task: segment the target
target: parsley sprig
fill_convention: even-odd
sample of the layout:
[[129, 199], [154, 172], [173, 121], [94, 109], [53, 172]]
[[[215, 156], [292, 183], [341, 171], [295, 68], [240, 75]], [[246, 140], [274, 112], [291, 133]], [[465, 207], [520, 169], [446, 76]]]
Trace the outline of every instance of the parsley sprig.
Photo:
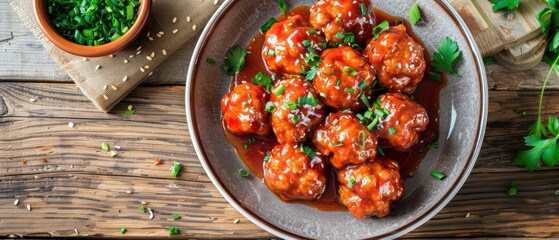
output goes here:
[[224, 63], [222, 66], [223, 72], [229, 76], [233, 76], [236, 73], [240, 72], [244, 67], [245, 63], [245, 58], [247, 54], [247, 51], [238, 45], [235, 45], [228, 50], [224, 59]]
[[436, 70], [440, 72], [447, 72], [457, 76], [461, 78], [461, 75], [453, 69], [457, 59], [461, 56], [461, 51], [460, 51], [457, 43], [449, 37], [445, 37], [445, 39], [440, 43], [437, 51], [433, 53], [431, 65]]
[[494, 4], [493, 8], [491, 9], [495, 12], [499, 10], [504, 9], [512, 10], [518, 7], [520, 3], [520, 0], [490, 0], [490, 2]]

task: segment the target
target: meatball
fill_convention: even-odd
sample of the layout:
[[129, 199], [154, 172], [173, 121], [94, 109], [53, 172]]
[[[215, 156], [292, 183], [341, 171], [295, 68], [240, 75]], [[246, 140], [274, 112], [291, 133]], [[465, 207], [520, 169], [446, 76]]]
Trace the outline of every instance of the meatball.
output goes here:
[[294, 74], [299, 74], [304, 70], [310, 69], [305, 60], [310, 54], [318, 54], [322, 49], [321, 44], [325, 41], [323, 37], [315, 31], [308, 31], [313, 28], [305, 22], [301, 16], [295, 15], [283, 21], [275, 23], [272, 26], [266, 33], [265, 38], [265, 44], [262, 53], [264, 59], [269, 70], [287, 75]]
[[274, 93], [271, 97], [271, 103], [275, 106], [276, 110], [272, 115], [272, 128], [280, 144], [296, 144], [306, 141], [314, 127], [321, 123], [325, 119], [324, 104], [318, 98], [310, 82], [299, 79], [283, 80], [277, 83], [275, 89], [285, 89], [281, 94], [277, 95]]
[[386, 139], [391, 146], [397, 149], [403, 150], [407, 149], [416, 144], [422, 132], [426, 130], [429, 120], [426, 110], [420, 105], [412, 100], [406, 95], [399, 93], [386, 93], [386, 94], [379, 96], [380, 103], [379, 105], [381, 109], [386, 109], [389, 114], [381, 120], [375, 131], [379, 138]]
[[412, 92], [422, 79], [425, 71], [426, 65], [422, 46], [416, 42], [406, 32], [406, 28], [403, 24], [390, 28], [379, 35], [378, 39], [371, 39], [365, 50], [365, 54], [377, 71], [379, 84], [390, 91], [394, 91], [407, 93]]
[[399, 171], [399, 167], [397, 162], [390, 159], [384, 158], [358, 165], [350, 165], [339, 171], [338, 176], [338, 180], [340, 185], [338, 191], [341, 203], [348, 208], [352, 215], [357, 218], [361, 219], [373, 216], [383, 217], [389, 214], [394, 202], [398, 200], [403, 196], [404, 186]]
[[376, 17], [370, 0], [320, 0], [311, 7], [310, 21], [312, 26], [324, 32], [327, 40], [331, 42], [336, 42], [340, 43], [344, 41], [346, 37], [353, 37], [358, 44], [365, 44], [368, 39], [372, 37], [372, 30], [376, 24]]
[[313, 85], [326, 105], [333, 107], [339, 110], [351, 109], [352, 110], [358, 110], [366, 106], [360, 99], [362, 93], [367, 97], [372, 96], [374, 83], [376, 77], [374, 71], [365, 58], [364, 58], [357, 52], [350, 47], [346, 46], [342, 46], [338, 48], [328, 49], [322, 53], [322, 60], [316, 75], [313, 81]]
[[221, 108], [226, 129], [230, 132], [239, 136], [255, 134], [258, 135], [269, 135], [271, 132], [269, 113], [265, 111], [266, 104], [269, 98], [269, 93], [261, 86], [250, 84], [242, 84], [236, 86], [232, 91], [224, 95], [221, 102]]
[[348, 164], [360, 164], [375, 158], [377, 153], [377, 137], [366, 128], [356, 117], [349, 113], [343, 113], [339, 112], [330, 114], [326, 119], [326, 121], [316, 129], [313, 135], [312, 140], [318, 151], [324, 155], [328, 156], [333, 167], [339, 169]]
[[269, 159], [265, 164], [264, 175], [264, 179], [268, 187], [277, 194], [284, 200], [310, 200], [318, 198], [324, 191], [326, 187], [326, 177], [324, 171], [325, 163], [322, 156], [318, 153], [313, 156], [305, 154], [297, 145], [285, 144], [277, 144], [270, 153]]

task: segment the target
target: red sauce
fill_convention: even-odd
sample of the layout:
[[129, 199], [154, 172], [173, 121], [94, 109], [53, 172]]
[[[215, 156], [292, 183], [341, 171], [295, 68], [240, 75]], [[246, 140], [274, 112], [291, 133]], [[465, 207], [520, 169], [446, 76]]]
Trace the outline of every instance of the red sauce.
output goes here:
[[[399, 162], [401, 175], [405, 178], [412, 177], [419, 164], [429, 149], [429, 145], [437, 141], [439, 133], [439, 94], [447, 81], [445, 76], [440, 83], [428, 78], [428, 72], [433, 71], [432, 67], [428, 65], [423, 79], [414, 92], [410, 96], [426, 109], [430, 121], [426, 131], [421, 135], [419, 143], [408, 150], [403, 151], [387, 148], [382, 148], [386, 156]], [[265, 137], [255, 136], [256, 142], [246, 146], [249, 137], [239, 137], [227, 132], [223, 125], [223, 130], [228, 141], [235, 149], [249, 170], [257, 177], [263, 178], [263, 160], [267, 153], [278, 143], [274, 134]], [[261, 55], [265, 39], [265, 34], [258, 33], [249, 43], [246, 49], [248, 54], [245, 58], [245, 68], [233, 77], [230, 87], [231, 91], [237, 84], [252, 82], [252, 78], [261, 71], [270, 75], [275, 74], [267, 69]], [[329, 174], [327, 188], [319, 199], [312, 201], [292, 201], [292, 203], [302, 203], [326, 211], [347, 211], [347, 209], [338, 202], [337, 189], [337, 172], [329, 166], [326, 170]], [[427, 63], [431, 63], [431, 57], [424, 44], [411, 29], [410, 23], [406, 20], [399, 17], [389, 15], [381, 10], [375, 9], [377, 24], [387, 20], [391, 26], [403, 23], [407, 28], [408, 34], [417, 42], [424, 47], [424, 55]], [[300, 6], [293, 9], [286, 14], [278, 17], [277, 21], [285, 20], [289, 16], [300, 15], [308, 21], [310, 15], [309, 6]]]

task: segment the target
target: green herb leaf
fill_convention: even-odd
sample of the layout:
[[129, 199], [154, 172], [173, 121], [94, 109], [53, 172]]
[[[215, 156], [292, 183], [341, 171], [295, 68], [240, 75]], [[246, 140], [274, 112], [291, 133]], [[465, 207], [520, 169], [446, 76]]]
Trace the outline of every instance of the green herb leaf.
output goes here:
[[271, 28], [273, 24], [277, 22], [278, 21], [274, 18], [270, 18], [269, 20], [260, 27], [260, 31], [264, 33], [265, 32], [266, 32]]
[[238, 176], [244, 177], [248, 177], [250, 175], [248, 171], [246, 169], [242, 168], [240, 168], [238, 174], [240, 175]]
[[272, 86], [272, 79], [268, 76], [262, 72], [257, 73], [252, 79], [253, 82], [258, 85], [262, 86], [268, 91], [270, 91]]
[[176, 161], [170, 170], [171, 174], [171, 175], [173, 178], [177, 178], [178, 175], [182, 167], [181, 163], [177, 162]]
[[139, 208], [139, 210], [143, 212], [144, 213], [148, 210], [144, 207], [146, 206], [141, 205]]
[[499, 10], [504, 9], [512, 10], [516, 8], [517, 8], [520, 3], [520, 0], [488, 0], [495, 5], [493, 6], [492, 10], [495, 12]]
[[124, 234], [128, 231], [127, 230], [126, 228], [121, 228], [120, 232], [122, 233], [120, 234]]
[[173, 214], [173, 219], [176, 220], [181, 219], [181, 215], [177, 214]]
[[436, 171], [432, 171], [431, 173], [431, 177], [432, 176], [437, 179], [440, 180], [444, 180], [442, 179], [446, 178], [446, 175], [440, 172]]
[[554, 193], [555, 196], [559, 196], [559, 190], [556, 190]]
[[171, 236], [180, 234], [180, 230], [175, 227], [170, 227], [169, 230], [169, 236]]
[[103, 142], [101, 148], [103, 151], [107, 152], [111, 149], [109, 149], [109, 145], [107, 143]]
[[224, 64], [221, 66], [224, 71], [228, 76], [232, 76], [236, 73], [240, 72], [244, 67], [245, 63], [245, 58], [247, 54], [247, 51], [239, 46], [240, 45], [235, 45], [228, 50], [224, 59]]
[[462, 76], [454, 70], [453, 67], [455, 65], [456, 61], [461, 55], [461, 51], [460, 51], [457, 43], [448, 37], [444, 37], [446, 38], [440, 43], [437, 51], [433, 53], [433, 60], [431, 64], [437, 71], [443, 72], [445, 71], [457, 76], [460, 77]]
[[417, 24], [422, 17], [421, 14], [420, 10], [417, 4], [415, 4], [409, 11], [410, 18], [413, 23], [413, 24]]
[[206, 60], [206, 64], [207, 63], [211, 65], [214, 65], [216, 63], [214, 59], [211, 58], [207, 58]]
[[439, 73], [433, 72], [429, 72], [428, 74], [429, 78], [435, 81], [440, 82], [442, 81], [442, 77]]
[[316, 152], [311, 148], [302, 144], [301, 145], [301, 151], [307, 155], [307, 157], [311, 158], [311, 159], [315, 157], [316, 156]]
[[128, 110], [123, 113], [124, 116], [128, 116], [132, 115], [137, 111], [134, 109], [130, 109], [132, 110]]
[[508, 193], [507, 191], [508, 196], [515, 196], [517, 193], [517, 185], [515, 183], [511, 183], [509, 188]]

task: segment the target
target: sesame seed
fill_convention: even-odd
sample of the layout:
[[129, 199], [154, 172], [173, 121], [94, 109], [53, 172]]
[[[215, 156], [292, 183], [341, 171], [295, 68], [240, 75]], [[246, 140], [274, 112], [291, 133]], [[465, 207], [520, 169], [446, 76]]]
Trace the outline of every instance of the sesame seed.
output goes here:
[[152, 58], [150, 56], [146, 56], [146, 59], [150, 61], [152, 61]]
[[172, 20], [173, 23], [176, 23], [177, 19], [177, 17], [174, 17]]
[[235, 224], [239, 223], [241, 221], [238, 219], [236, 219], [232, 222]]
[[145, 72], [145, 69], [142, 67], [140, 67], [140, 70], [141, 72]]
[[29, 212], [30, 210], [31, 212], [31, 208], [30, 204], [26, 204], [28, 205], [26, 206]]
[[142, 49], [142, 46], [140, 46], [135, 50], [138, 51]]
[[136, 55], [140, 55], [142, 51], [140, 50], [141, 51], [137, 51]]
[[79, 235], [79, 231], [76, 229], [74, 229], [75, 233]]
[[163, 35], [160, 34], [158, 33], [155, 35], [159, 38]]
[[132, 58], [136, 55], [129, 55], [129, 58]]
[[14, 204], [16, 207], [19, 203], [19, 199], [15, 199]]
[[149, 204], [145, 201], [141, 201], [141, 203], [140, 201], [141, 205], [145, 205]]
[[149, 65], [145, 65], [144, 67], [145, 69], [149, 69]]
[[108, 55], [112, 58], [114, 58], [114, 55], [112, 54]]
[[153, 58], [154, 56], [155, 58], [155, 52], [152, 52], [150, 56]]
[[72, 128], [76, 125], [72, 122], [69, 122], [68, 125], [69, 128]]
[[147, 38], [151, 41], [153, 41], [153, 38], [151, 37]]
[[88, 58], [83, 57], [83, 59], [82, 57], [83, 61], [88, 61]]
[[163, 33], [165, 32], [161, 31], [159, 32], [158, 33], [158, 34], [163, 35], [165, 34]]
[[148, 32], [146, 37], [148, 37], [149, 38], [151, 34], [151, 32]]
[[31, 102], [35, 102], [38, 101], [34, 98], [30, 98], [29, 102], [30, 101]]
[[192, 30], [196, 30], [196, 25], [193, 25], [192, 28]]
[[130, 190], [127, 190], [126, 193], [128, 194], [132, 194], [134, 192]]
[[109, 97], [107, 95], [103, 95], [103, 97], [105, 100], [109, 100]]
[[118, 91], [118, 88], [116, 86], [112, 85], [111, 84], [111, 88], [116, 91]]
[[127, 64], [129, 61], [126, 59], [124, 59], [124, 63]]
[[191, 22], [191, 17], [189, 16], [187, 16], [187, 22]]
[[106, 90], [108, 87], [108, 85], [104, 85], [103, 88], [103, 90]]
[[214, 5], [217, 5], [219, 1], [218, 0], [214, 0]]
[[124, 82], [126, 82], [128, 80], [128, 76], [124, 76], [122, 80]]
[[163, 55], [167, 55], [167, 53], [165, 49], [162, 50]]
[[147, 75], [150, 76], [154, 75], [153, 74], [153, 72], [151, 72]]
[[172, 31], [174, 35], [175, 34], [178, 32], [178, 29], [175, 29]]
[[465, 217], [468, 218], [470, 216], [470, 212], [468, 212]]
[[98, 65], [94, 68], [97, 70], [99, 70], [101, 67], [101, 65]]
[[131, 110], [133, 109], [133, 105], [128, 105], [128, 108], [126, 109]]

